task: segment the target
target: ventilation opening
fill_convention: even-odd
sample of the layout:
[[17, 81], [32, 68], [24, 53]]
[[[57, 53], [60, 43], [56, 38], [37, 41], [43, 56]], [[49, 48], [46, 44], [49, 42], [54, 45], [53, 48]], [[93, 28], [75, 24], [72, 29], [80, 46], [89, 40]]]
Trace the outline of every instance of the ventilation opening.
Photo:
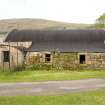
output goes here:
[[3, 51], [3, 61], [5, 62], [9, 62], [10, 60], [10, 52], [8, 51]]
[[85, 59], [86, 61], [85, 55], [80, 55], [80, 64], [85, 64]]
[[51, 54], [45, 54], [45, 62], [50, 62], [51, 60]]

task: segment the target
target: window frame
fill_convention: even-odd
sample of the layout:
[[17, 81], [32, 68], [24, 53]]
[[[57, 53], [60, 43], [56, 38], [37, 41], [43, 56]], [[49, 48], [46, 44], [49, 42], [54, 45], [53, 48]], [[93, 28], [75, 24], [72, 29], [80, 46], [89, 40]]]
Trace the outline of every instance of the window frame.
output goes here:
[[[49, 53], [45, 53], [45, 64], [46, 63], [50, 63], [51, 61], [51, 54]], [[48, 56], [46, 56], [46, 55], [50, 55]], [[49, 59], [49, 60], [48, 61], [48, 59]]]

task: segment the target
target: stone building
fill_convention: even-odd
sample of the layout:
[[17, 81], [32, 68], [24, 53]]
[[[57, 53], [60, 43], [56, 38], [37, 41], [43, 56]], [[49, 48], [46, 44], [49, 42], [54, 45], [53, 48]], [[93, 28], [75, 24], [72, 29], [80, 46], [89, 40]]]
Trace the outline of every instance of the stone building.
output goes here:
[[[105, 31], [100, 29], [101, 30], [91, 29], [73, 29], [69, 30], [14, 30], [10, 32], [7, 36], [5, 40], [5, 43], [8, 43], [8, 49], [6, 49], [6, 52], [3, 52], [5, 50], [1, 48], [0, 52], [1, 51], [2, 52], [5, 54], [1, 57], [1, 62], [10, 64], [9, 65], [9, 66], [14, 67], [18, 66], [25, 64], [25, 66], [35, 65], [40, 64], [40, 65], [44, 65], [44, 64], [55, 68], [66, 69], [79, 69], [77, 68], [84, 69], [98, 69], [105, 68]], [[8, 60], [4, 59], [2, 59], [6, 57], [4, 56], [8, 56]], [[8, 55], [7, 53], [8, 50]], [[12, 63], [15, 62], [17, 63]]]

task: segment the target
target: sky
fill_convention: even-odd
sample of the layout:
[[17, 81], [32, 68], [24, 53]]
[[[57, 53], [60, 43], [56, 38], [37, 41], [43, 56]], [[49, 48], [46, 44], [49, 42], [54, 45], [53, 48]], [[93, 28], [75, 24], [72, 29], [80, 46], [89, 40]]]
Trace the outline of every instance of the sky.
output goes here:
[[105, 13], [105, 0], [0, 0], [0, 19], [4, 19], [19, 18], [36, 18], [52, 20], [65, 22], [74, 23], [94, 23], [97, 18], [102, 14]]

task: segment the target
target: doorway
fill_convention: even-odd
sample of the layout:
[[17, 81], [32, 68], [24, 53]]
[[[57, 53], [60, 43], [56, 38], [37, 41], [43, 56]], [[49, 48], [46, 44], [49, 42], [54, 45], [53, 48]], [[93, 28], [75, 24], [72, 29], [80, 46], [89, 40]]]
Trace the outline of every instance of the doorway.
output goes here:
[[80, 55], [79, 60], [80, 64], [85, 64], [86, 60], [86, 59], [85, 55]]

